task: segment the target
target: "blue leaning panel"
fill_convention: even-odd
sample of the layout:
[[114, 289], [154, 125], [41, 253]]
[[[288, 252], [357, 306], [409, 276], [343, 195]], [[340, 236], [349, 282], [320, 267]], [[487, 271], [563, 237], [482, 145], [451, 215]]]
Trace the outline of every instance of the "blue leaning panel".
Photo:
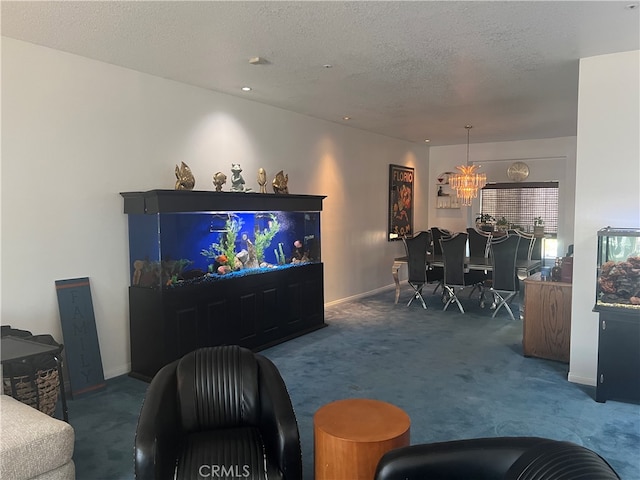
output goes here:
[[103, 370], [90, 288], [89, 278], [79, 278], [55, 281], [67, 363], [72, 395], [79, 395], [106, 387]]

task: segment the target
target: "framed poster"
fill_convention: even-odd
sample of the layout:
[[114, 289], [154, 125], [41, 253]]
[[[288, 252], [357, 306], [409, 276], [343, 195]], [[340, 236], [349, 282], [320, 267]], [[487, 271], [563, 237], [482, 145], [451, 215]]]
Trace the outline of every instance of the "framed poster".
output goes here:
[[413, 235], [413, 204], [414, 172], [414, 168], [390, 164], [389, 173], [389, 191], [388, 234], [388, 241], [399, 240], [404, 236], [409, 236]]

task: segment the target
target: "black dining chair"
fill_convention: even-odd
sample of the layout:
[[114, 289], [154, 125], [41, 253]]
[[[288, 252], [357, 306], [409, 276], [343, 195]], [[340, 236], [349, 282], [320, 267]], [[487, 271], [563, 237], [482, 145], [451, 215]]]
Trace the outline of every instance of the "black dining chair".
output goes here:
[[520, 243], [518, 249], [517, 256], [517, 260], [526, 260], [531, 261], [533, 252], [536, 241], [536, 237], [532, 234], [526, 233], [519, 230], [508, 230], [508, 235], [511, 236], [516, 235], [520, 237]]
[[[440, 243], [440, 239], [450, 237], [451, 233], [450, 231], [439, 227], [431, 227], [431, 233], [433, 256], [442, 256], [442, 251]], [[442, 267], [431, 267], [429, 274], [430, 282], [438, 281], [438, 282], [433, 291], [433, 295], [437, 292], [438, 288], [442, 286], [443, 283], [444, 271]]]
[[[475, 228], [467, 227], [469, 256], [473, 258], [488, 258], [489, 254], [489, 247], [492, 236], [491, 232], [484, 232], [476, 230]], [[477, 289], [478, 291], [479, 289], [481, 297], [485, 281], [490, 278], [489, 273], [486, 271], [472, 271], [467, 274], [467, 282], [473, 285], [473, 288], [469, 294], [469, 299]]]
[[504, 306], [513, 321], [515, 319], [509, 303], [515, 296], [518, 292], [519, 282], [516, 271], [516, 261], [518, 249], [521, 239], [519, 235], [509, 235], [503, 237], [492, 239], [490, 246], [492, 267], [492, 281], [489, 291], [493, 296], [493, 303], [492, 308], [495, 307], [492, 317], [493, 319], [499, 310]]
[[427, 257], [427, 252], [431, 242], [431, 235], [429, 231], [422, 231], [410, 238], [403, 237], [402, 239], [404, 244], [407, 258], [408, 268], [408, 283], [413, 288], [414, 292], [407, 305], [410, 306], [414, 299], [418, 298], [421, 302], [424, 309], [428, 308], [422, 296], [422, 290], [424, 286], [428, 281], [427, 272], [428, 268]]
[[443, 296], [447, 297], [443, 310], [447, 310], [448, 306], [453, 302], [457, 304], [461, 313], [465, 312], [456, 294], [456, 289], [463, 290], [467, 285], [465, 278], [465, 258], [467, 238], [467, 233], [460, 232], [448, 237], [444, 237], [440, 238], [440, 242], [444, 267], [443, 290], [444, 288]]
[[[533, 234], [529, 234], [518, 230], [508, 230], [508, 235], [512, 236], [516, 235], [520, 237], [520, 241], [516, 258], [517, 261], [531, 261], [532, 259], [534, 249], [536, 242], [536, 238]], [[520, 280], [524, 280], [528, 274], [524, 271], [518, 271], [518, 277]]]
[[467, 228], [469, 252], [469, 257], [489, 257], [490, 241], [493, 235], [489, 232], [482, 232], [475, 229], [475, 228], [471, 227]]
[[438, 227], [431, 227], [430, 232], [431, 230], [431, 234], [433, 245], [433, 251], [434, 255], [442, 255], [442, 251], [439, 240], [442, 238], [451, 236], [452, 232], [446, 229]]

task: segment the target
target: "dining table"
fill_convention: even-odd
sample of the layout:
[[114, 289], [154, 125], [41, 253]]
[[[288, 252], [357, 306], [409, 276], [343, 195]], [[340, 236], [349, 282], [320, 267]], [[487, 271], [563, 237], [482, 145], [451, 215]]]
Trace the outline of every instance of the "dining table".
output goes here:
[[[466, 271], [493, 271], [492, 259], [488, 257], [465, 257], [464, 264]], [[516, 261], [516, 270], [519, 278], [525, 278], [540, 268], [542, 264], [541, 260], [529, 260], [525, 259]], [[408, 256], [402, 256], [400, 257], [395, 257], [392, 266], [392, 274], [395, 285], [395, 305], [399, 300], [400, 290], [399, 271], [402, 266], [408, 263]], [[444, 263], [443, 256], [430, 253], [427, 256], [427, 267], [444, 267]]]

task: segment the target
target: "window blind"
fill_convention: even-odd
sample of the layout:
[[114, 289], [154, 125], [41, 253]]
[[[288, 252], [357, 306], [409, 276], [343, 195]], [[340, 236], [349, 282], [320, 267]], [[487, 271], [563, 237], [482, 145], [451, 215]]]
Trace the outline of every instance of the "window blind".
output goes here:
[[520, 226], [526, 230], [532, 229], [535, 217], [542, 217], [546, 233], [556, 234], [558, 226], [558, 182], [528, 182], [526, 183], [496, 183], [488, 184], [480, 191], [480, 199], [481, 213], [491, 215], [497, 220], [504, 217], [513, 225]]

